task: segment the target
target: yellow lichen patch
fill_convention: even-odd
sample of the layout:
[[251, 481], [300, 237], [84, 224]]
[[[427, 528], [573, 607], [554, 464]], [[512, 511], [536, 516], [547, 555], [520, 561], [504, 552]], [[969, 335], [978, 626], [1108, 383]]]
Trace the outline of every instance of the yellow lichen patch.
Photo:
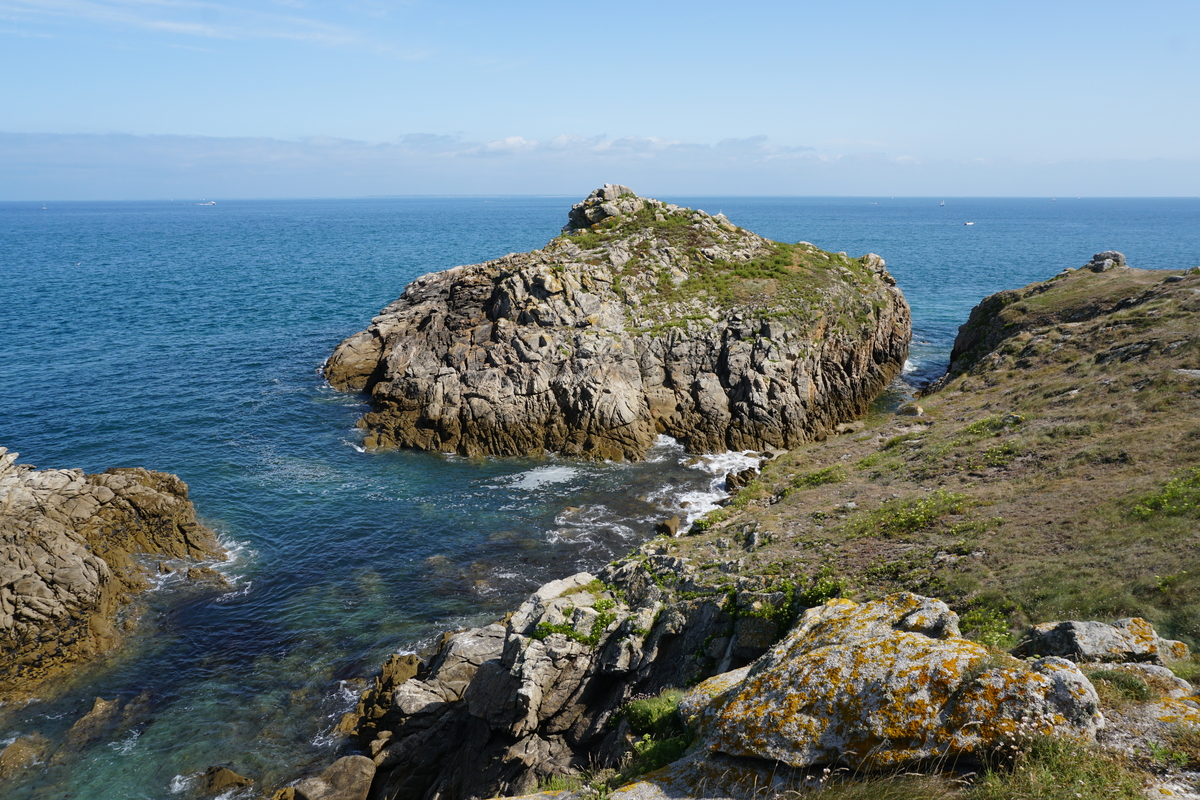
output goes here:
[[1183, 701], [1175, 699], [1165, 699], [1161, 701], [1147, 706], [1149, 712], [1153, 718], [1161, 722], [1168, 723], [1182, 724], [1200, 728], [1200, 710], [1193, 706]]
[[711, 752], [771, 759], [795, 767], [838, 762], [856, 768], [876, 769], [999, 746], [1021, 729], [1040, 731], [1072, 731], [1092, 735], [1101, 722], [1094, 689], [1072, 663], [1055, 658], [995, 668], [988, 650], [957, 635], [956, 617], [943, 603], [910, 594], [899, 594], [863, 606], [842, 599], [808, 611], [789, 636], [740, 677], [729, 675], [701, 684], [688, 700], [698, 734]]

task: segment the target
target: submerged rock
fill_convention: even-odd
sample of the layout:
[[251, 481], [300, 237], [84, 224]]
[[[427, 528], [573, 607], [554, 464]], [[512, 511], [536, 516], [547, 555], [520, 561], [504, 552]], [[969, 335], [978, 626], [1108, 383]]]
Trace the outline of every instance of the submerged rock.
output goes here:
[[106, 651], [119, 639], [112, 625], [117, 610], [131, 595], [147, 586], [137, 554], [155, 554], [172, 558], [217, 558], [221, 550], [213, 533], [196, 521], [194, 506], [187, 499], [187, 485], [174, 475], [138, 469], [111, 469], [102, 474], [86, 475], [80, 470], [39, 470], [15, 463], [17, 455], [0, 446], [0, 698], [23, 696], [69, 665]]
[[953, 759], [999, 748], [1023, 730], [1093, 736], [1103, 724], [1094, 688], [1074, 664], [1056, 657], [1027, 663], [992, 656], [987, 649], [958, 635], [957, 616], [942, 602], [906, 593], [862, 605], [838, 599], [806, 612], [788, 636], [751, 667], [710, 679], [693, 690], [680, 705], [706, 748], [714, 752], [772, 760], [795, 768], [834, 763], [857, 769], [887, 769], [932, 759]]
[[374, 409], [360, 420], [368, 447], [399, 446], [465, 454], [538, 455], [548, 451], [593, 458], [641, 459], [660, 432], [676, 437], [694, 452], [792, 447], [865, 412], [871, 399], [901, 370], [910, 340], [909, 308], [877, 255], [853, 259], [805, 244], [783, 245], [738, 228], [724, 218], [635, 196], [627, 187], [607, 185], [571, 209], [565, 233], [540, 250], [434, 273], [416, 280], [364, 330], [341, 343], [325, 365], [325, 376], [335, 388], [369, 392]]
[[202, 778], [202, 787], [204, 792], [211, 794], [218, 794], [233, 789], [249, 786], [255, 782], [251, 779], [243, 776], [224, 766], [214, 765], [207, 768]]
[[52, 742], [39, 734], [33, 734], [15, 739], [0, 751], [0, 780], [7, 780], [18, 779], [25, 771], [36, 767], [44, 761], [47, 753], [52, 749]]

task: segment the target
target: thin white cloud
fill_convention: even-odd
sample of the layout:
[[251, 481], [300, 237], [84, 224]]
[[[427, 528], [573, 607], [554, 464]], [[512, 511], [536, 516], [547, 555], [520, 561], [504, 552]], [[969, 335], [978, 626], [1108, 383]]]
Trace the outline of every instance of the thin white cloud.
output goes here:
[[[713, 145], [652, 137], [627, 136], [615, 138], [600, 136], [588, 137], [564, 134], [543, 140], [512, 136], [482, 143], [475, 143], [442, 137], [438, 139], [440, 153], [457, 157], [484, 156], [510, 156], [540, 154], [545, 156], [618, 160], [632, 158], [644, 159], [704, 156], [718, 156], [722, 159], [745, 162], [758, 162], [783, 158], [812, 157], [814, 147], [775, 145], [763, 135], [739, 139], [725, 139]], [[408, 141], [407, 137], [399, 142], [403, 147]]]
[[283, 39], [327, 45], [344, 45], [360, 41], [360, 35], [346, 28], [295, 14], [260, 11], [246, 7], [204, 0], [3, 0], [0, 4], [0, 18], [27, 23], [61, 23], [80, 21], [120, 28], [132, 28], [155, 32], [205, 38], [238, 40], [259, 39]]
[[924, 159], [867, 152], [819, 153], [803, 146], [776, 144], [761, 136], [708, 144], [639, 136], [622, 137], [562, 135], [538, 139], [516, 135], [483, 142], [439, 134], [408, 134], [391, 143], [370, 143], [325, 136], [293, 141], [264, 138], [0, 133], [0, 200], [83, 199], [125, 199], [167, 197], [323, 197], [416, 194], [584, 194], [604, 182], [624, 183], [649, 196], [786, 195], [1030, 196], [1034, 195], [1193, 196], [1200, 181], [1200, 160], [1095, 160], [1020, 162], [998, 159]]

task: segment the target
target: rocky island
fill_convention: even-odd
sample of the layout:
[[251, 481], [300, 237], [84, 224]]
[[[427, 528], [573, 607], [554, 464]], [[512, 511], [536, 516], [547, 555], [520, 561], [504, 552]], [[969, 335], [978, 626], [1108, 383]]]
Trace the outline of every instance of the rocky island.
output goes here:
[[399, 446], [472, 455], [539, 455], [547, 451], [595, 459], [641, 459], [659, 434], [674, 436], [693, 452], [786, 448], [823, 436], [839, 423], [861, 417], [871, 400], [901, 371], [911, 335], [909, 309], [880, 257], [825, 253], [811, 244], [780, 244], [739, 228], [723, 217], [639, 197], [626, 187], [609, 184], [572, 208], [563, 234], [542, 249], [419, 277], [364, 330], [341, 343], [324, 368], [333, 387], [368, 392], [373, 409], [359, 421], [369, 448]]
[[39, 470], [16, 463], [17, 455], [0, 446], [0, 702], [26, 697], [71, 667], [110, 650], [122, 637], [115, 621], [119, 610], [148, 585], [139, 556], [188, 559], [222, 559], [222, 551], [212, 531], [197, 522], [186, 484], [174, 475], [137, 468], [112, 469], [97, 475], [74, 469]]
[[[598, 572], [551, 582], [495, 625], [449, 633], [427, 657], [393, 656], [342, 725], [364, 755], [346, 756], [324, 775], [280, 791], [276, 797], [460, 798], [545, 792], [544, 797], [748, 797], [821, 788], [831, 799], [892, 796], [942, 798], [1191, 796], [1200, 768], [1200, 664], [1178, 637], [1197, 642], [1200, 613], [1200, 473], [1194, 463], [1200, 448], [1200, 270], [1138, 271], [1110, 251], [1049, 281], [986, 298], [960, 331], [949, 373], [903, 414], [876, 412], [828, 437], [773, 452], [727, 504], [677, 536], [660, 536]], [[343, 780], [344, 794], [330, 794], [327, 778]]]

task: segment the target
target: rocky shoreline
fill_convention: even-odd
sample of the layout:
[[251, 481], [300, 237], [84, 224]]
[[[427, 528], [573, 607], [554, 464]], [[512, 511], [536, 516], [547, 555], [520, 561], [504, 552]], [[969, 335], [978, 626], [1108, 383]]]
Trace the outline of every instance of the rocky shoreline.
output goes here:
[[361, 418], [367, 448], [400, 446], [470, 455], [540, 455], [548, 451], [594, 459], [641, 459], [659, 434], [671, 435], [693, 452], [785, 448], [828, 434], [836, 424], [859, 417], [903, 367], [911, 334], [909, 309], [880, 257], [871, 254], [855, 259], [804, 243], [785, 245], [745, 231], [724, 218], [638, 196], [624, 186], [606, 185], [572, 208], [564, 233], [542, 249], [419, 277], [364, 330], [341, 343], [326, 364], [324, 374], [334, 388], [367, 392], [374, 409]]
[[[45, 688], [48, 682], [80, 664], [112, 650], [123, 637], [116, 615], [135, 595], [148, 587], [143, 556], [173, 559], [223, 559], [223, 552], [212, 531], [197, 522], [186, 484], [174, 475], [137, 468], [112, 469], [97, 475], [74, 469], [39, 470], [16, 463], [17, 455], [0, 446], [0, 703], [26, 698]], [[193, 579], [220, 579], [211, 570], [196, 569]]]
[[[421, 284], [340, 348], [325, 370], [332, 384], [372, 390], [367, 444], [478, 452], [560, 451], [589, 457], [640, 458], [642, 433], [682, 433], [689, 419], [705, 419], [705, 375], [715, 378], [729, 413], [687, 442], [695, 450], [756, 442], [761, 469], [729, 476], [730, 502], [683, 531], [668, 520], [658, 536], [605, 568], [551, 582], [491, 626], [448, 632], [428, 654], [391, 656], [340, 726], [349, 755], [272, 793], [225, 767], [211, 766], [193, 793], [279, 800], [465, 800], [476, 797], [750, 798], [854, 784], [922, 772], [931, 799], [1009, 797], [974, 793], [989, 781], [1014, 781], [1048, 741], [1094, 772], [1107, 797], [1200, 797], [1200, 663], [1182, 640], [1200, 641], [1200, 474], [1194, 464], [1200, 438], [1200, 270], [1150, 272], [1132, 269], [1112, 250], [1049, 281], [984, 298], [960, 331], [949, 373], [898, 413], [869, 413], [859, 395], [839, 399], [839, 380], [873, 385], [898, 371], [907, 343], [907, 309], [877, 260], [764, 245], [783, 271], [763, 278], [763, 252], [753, 256], [750, 284], [711, 282], [703, 299], [674, 294], [691, 276], [643, 286], [609, 329], [608, 362], [583, 337], [595, 321], [565, 323], [557, 304], [585, 302], [597, 265], [583, 261], [574, 287], [565, 268], [545, 270], [515, 317], [445, 302], [468, 291], [458, 282], [472, 267], [426, 277], [425, 316], [412, 313]], [[19, 698], [117, 643], [116, 613], [145, 583], [146, 555], [210, 559], [219, 549], [175, 476], [143, 470], [33, 470], [0, 447], [0, 588], [7, 699]], [[565, 405], [530, 427], [507, 406], [514, 380], [547, 364], [522, 348], [535, 328], [564, 353], [556, 380], [576, 361], [596, 360], [602, 369], [558, 393], [613, 385], [627, 345], [639, 354], [625, 397], [654, 413], [614, 426], [601, 404]], [[663, 223], [678, 211], [609, 186], [573, 209], [563, 251], [615, 253], [623, 246], [622, 218]], [[0, 753], [0, 779], [132, 723], [147, 712], [139, 697], [122, 704], [98, 698], [55, 754], [37, 737], [20, 738]], [[819, 298], [852, 309], [857, 292], [873, 310], [857, 334], [834, 315], [791, 311], [783, 329], [760, 303], [812, 264], [806, 258], [838, 264]], [[791, 428], [753, 423], [773, 401], [787, 407], [797, 386], [807, 386], [802, 421]], [[499, 260], [481, 266], [476, 298], [503, 299], [525, 264], [494, 281]], [[724, 221], [684, 209], [687, 226], [752, 238]], [[757, 379], [783, 393], [739, 407]], [[404, 350], [399, 331], [434, 331], [419, 348]], [[730, 296], [703, 320], [678, 313]], [[497, 339], [502, 318], [531, 330]], [[477, 415], [483, 385], [502, 388]], [[635, 286], [653, 272], [617, 272]], [[424, 394], [431, 373], [443, 394]]]
[[[1193, 572], [1195, 476], [1185, 470], [1200, 421], [1193, 381], [1200, 372], [1200, 270], [1148, 272], [1129, 268], [1110, 252], [1051, 281], [984, 299], [960, 333], [950, 374], [910, 408], [838, 427], [839, 436], [773, 454], [759, 475], [739, 476], [734, 502], [677, 536], [660, 536], [595, 575], [581, 574], [545, 585], [503, 622], [448, 634], [429, 657], [393, 656], [342, 725], [366, 756], [352, 756], [359, 779], [345, 794], [310, 795], [298, 784], [275, 797], [464, 798], [549, 791], [545, 797], [738, 797], [826, 785], [831, 767], [848, 766], [869, 782], [873, 771], [952, 762], [973, 771], [1032, 757], [1039, 736], [1062, 742], [1116, 796], [1195, 796], [1200, 757], [1184, 743], [1200, 733], [1200, 697], [1187, 677], [1200, 677], [1200, 666], [1185, 644], [1162, 637], [1151, 620], [1194, 638]], [[1108, 542], [1140, 535], [1142, 552], [1115, 570], [1087, 536], [1040, 533], [1060, 518], [1084, 524], [1094, 514], [1106, 514]], [[691, 685], [672, 700], [675, 717], [689, 723], [666, 734], [633, 719], [639, 705]], [[1053, 590], [1066, 591], [1079, 610], [1141, 610], [1113, 624], [1054, 616]], [[1106, 499], [1083, 499], [1077, 483], [1103, 478]], [[1024, 599], [1012, 564], [1045, 587]], [[1105, 586], [1125, 581], [1129, 600], [1114, 604]], [[621, 765], [667, 766], [640, 780]], [[645, 760], [661, 745], [675, 748], [657, 762]], [[1012, 509], [1033, 506], [1041, 517], [1027, 520]], [[1042, 541], [1027, 539], [1026, 526], [1036, 526]], [[940, 593], [951, 605], [914, 593]]]

